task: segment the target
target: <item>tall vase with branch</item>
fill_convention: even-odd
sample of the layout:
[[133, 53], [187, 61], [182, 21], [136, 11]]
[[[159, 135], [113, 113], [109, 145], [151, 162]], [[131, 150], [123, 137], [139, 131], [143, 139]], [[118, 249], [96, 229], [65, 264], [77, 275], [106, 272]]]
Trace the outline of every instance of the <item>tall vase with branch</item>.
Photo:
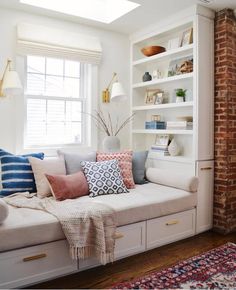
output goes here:
[[120, 149], [120, 141], [117, 135], [133, 120], [134, 114], [133, 114], [126, 118], [122, 120], [121, 120], [117, 117], [115, 122], [113, 123], [111, 115], [108, 111], [106, 115], [100, 110], [96, 111], [95, 110], [95, 114], [91, 114], [91, 116], [95, 123], [98, 129], [102, 131], [106, 134], [106, 136], [103, 141], [103, 147], [104, 151], [110, 152], [119, 151]]

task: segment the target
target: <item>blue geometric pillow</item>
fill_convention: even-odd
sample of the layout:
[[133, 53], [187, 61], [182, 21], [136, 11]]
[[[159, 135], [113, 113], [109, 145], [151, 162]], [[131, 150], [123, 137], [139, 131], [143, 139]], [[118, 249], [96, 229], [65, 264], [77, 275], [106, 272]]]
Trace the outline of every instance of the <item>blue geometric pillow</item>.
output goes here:
[[27, 191], [32, 192], [36, 192], [36, 187], [34, 177], [31, 166], [29, 162], [27, 157], [32, 156], [40, 159], [44, 159], [44, 153], [36, 153], [23, 155], [19, 156], [20, 155], [14, 155], [5, 151], [5, 150], [0, 149], [0, 165], [1, 179], [0, 196], [7, 196], [14, 193]]
[[114, 160], [96, 162], [84, 161], [81, 162], [81, 165], [89, 186], [89, 196], [92, 197], [109, 194], [114, 194], [127, 193], [128, 191], [123, 181], [118, 161], [114, 159]]

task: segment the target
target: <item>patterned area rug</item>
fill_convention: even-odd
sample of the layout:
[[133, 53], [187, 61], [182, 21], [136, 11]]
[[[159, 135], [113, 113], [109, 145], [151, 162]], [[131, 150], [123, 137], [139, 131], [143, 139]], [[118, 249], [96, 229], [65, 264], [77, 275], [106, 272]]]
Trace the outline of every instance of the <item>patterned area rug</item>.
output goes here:
[[113, 289], [236, 289], [236, 244], [228, 243], [224, 245], [204, 253], [181, 262], [169, 268], [164, 269], [159, 272], [154, 272], [148, 275], [130, 282], [126, 282], [114, 285]]

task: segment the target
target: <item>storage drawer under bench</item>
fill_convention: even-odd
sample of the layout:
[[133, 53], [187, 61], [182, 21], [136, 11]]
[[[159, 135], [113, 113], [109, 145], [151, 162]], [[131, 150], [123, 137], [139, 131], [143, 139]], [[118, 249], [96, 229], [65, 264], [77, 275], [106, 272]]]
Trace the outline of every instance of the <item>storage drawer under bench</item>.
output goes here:
[[[129, 256], [145, 251], [146, 247], [146, 222], [140, 222], [132, 224], [118, 227], [116, 231], [115, 257], [115, 261], [116, 260]], [[91, 259], [80, 260], [79, 263], [79, 270], [82, 271], [86, 269], [94, 267], [99, 265], [99, 264], [98, 260], [90, 258]]]
[[184, 238], [189, 237], [195, 234], [195, 213], [196, 209], [193, 209], [174, 214], [153, 219], [147, 221], [147, 249], [150, 249], [179, 240]]
[[26, 248], [11, 251], [3, 253], [0, 253], [0, 288], [13, 288], [22, 286], [34, 283], [51, 278], [70, 273], [77, 271], [77, 262], [72, 260], [69, 254], [69, 249], [67, 241], [63, 240], [54, 242]]
[[[63, 240], [26, 248], [0, 253], [0, 288], [15, 288], [39, 282], [48, 279], [78, 271], [77, 261], [73, 261], [70, 256], [67, 240]], [[142, 252], [146, 250], [176, 241], [195, 234], [195, 209], [190, 210], [133, 224], [117, 227], [116, 235], [115, 260]], [[82, 271], [99, 265], [98, 260], [94, 259], [79, 260], [79, 270]]]

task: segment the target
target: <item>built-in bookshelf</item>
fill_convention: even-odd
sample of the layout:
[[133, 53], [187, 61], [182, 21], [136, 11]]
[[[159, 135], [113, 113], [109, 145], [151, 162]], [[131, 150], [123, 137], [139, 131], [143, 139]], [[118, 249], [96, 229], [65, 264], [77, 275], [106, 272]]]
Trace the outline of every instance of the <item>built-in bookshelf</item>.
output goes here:
[[[196, 5], [196, 9], [191, 16], [180, 19], [173, 22], [167, 22], [155, 26], [131, 36], [131, 82], [130, 86], [131, 110], [135, 115], [131, 127], [131, 143], [134, 151], [149, 150], [147, 166], [151, 166], [184, 172], [188, 174], [194, 174], [199, 177], [199, 185], [197, 215], [197, 231], [200, 232], [211, 228], [212, 224], [213, 164], [213, 149], [214, 107], [213, 102], [214, 80], [214, 48], [213, 44], [214, 30], [214, 15], [210, 10]], [[157, 140], [166, 135], [177, 143], [180, 149], [177, 156], [168, 156], [168, 152], [165, 147], [163, 155], [161, 155]], [[142, 47], [157, 45], [165, 47], [167, 51], [148, 57], [144, 56], [141, 51]], [[159, 121], [173, 127], [181, 129], [151, 128], [152, 120]], [[175, 97], [175, 90], [179, 88], [186, 90], [186, 97], [182, 103]], [[143, 81], [142, 77], [146, 71], [153, 77], [148, 81]], [[147, 94], [154, 90], [155, 100]], [[185, 38], [190, 31], [193, 35], [192, 39]], [[181, 120], [182, 124], [186, 124], [186, 128], [179, 126]], [[184, 61], [184, 66], [180, 63]], [[176, 71], [172, 68], [177, 67]], [[188, 65], [192, 62], [192, 66]]]
[[[132, 130], [132, 139], [133, 147], [137, 149], [149, 149], [155, 140], [155, 135], [160, 134], [169, 134], [171, 139], [176, 138], [175, 136], [182, 140], [180, 146], [184, 144], [190, 145], [193, 141], [193, 130], [186, 129], [178, 130], [156, 129], [145, 129], [145, 122], [150, 121], [153, 115], [159, 115], [163, 122], [173, 121], [177, 118], [185, 116], [192, 116], [194, 119], [193, 109], [194, 105], [193, 92], [193, 88], [194, 70], [184, 73], [180, 73], [173, 75], [169, 75], [168, 71], [171, 61], [188, 57], [194, 58], [194, 42], [181, 46], [171, 48], [169, 44], [170, 40], [178, 37], [180, 44], [182, 32], [190, 30], [193, 34], [193, 22], [189, 22], [181, 25], [179, 29], [175, 28], [164, 33], [158, 37], [158, 34], [138, 41], [133, 43], [132, 50], [132, 54], [133, 58], [131, 63], [132, 69], [132, 82], [131, 86], [132, 96], [132, 110], [135, 115]], [[142, 47], [152, 44], [158, 40], [160, 44], [167, 48], [165, 52], [148, 57], [139, 52]], [[155, 103], [151, 104], [145, 102], [145, 98], [146, 90], [159, 89], [166, 95], [162, 102], [158, 104]], [[182, 87], [191, 93], [186, 101], [177, 103], [173, 96], [175, 88]], [[161, 71], [161, 76], [157, 78], [153, 78], [149, 81], [142, 81], [142, 75], [147, 71], [151, 73], [155, 68]], [[192, 159], [193, 148], [182, 148], [181, 153], [182, 157]], [[158, 156], [163, 158], [168, 156]], [[188, 139], [187, 143], [184, 139]], [[171, 159], [170, 155], [167, 159]]]

